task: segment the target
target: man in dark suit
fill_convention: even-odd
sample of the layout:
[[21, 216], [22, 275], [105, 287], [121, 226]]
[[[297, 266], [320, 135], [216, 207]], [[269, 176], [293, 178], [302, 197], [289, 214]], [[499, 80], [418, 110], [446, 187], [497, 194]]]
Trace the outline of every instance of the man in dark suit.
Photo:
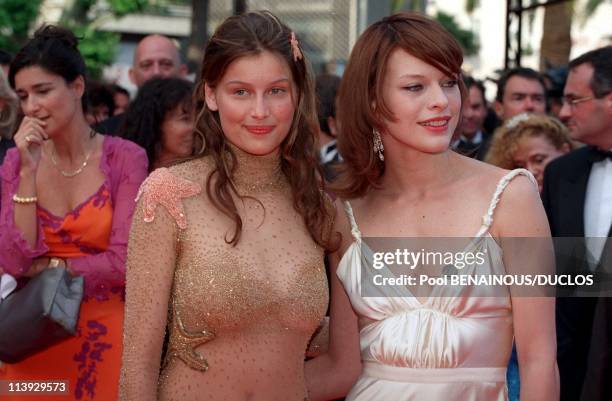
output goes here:
[[483, 161], [490, 144], [491, 134], [484, 130], [484, 123], [487, 116], [487, 105], [484, 85], [480, 82], [469, 76], [463, 78], [467, 91], [467, 96], [462, 108], [463, 117], [461, 123], [459, 139], [453, 142], [452, 146], [455, 151], [466, 156], [474, 158]]
[[337, 148], [336, 138], [337, 134], [336, 106], [337, 94], [341, 81], [341, 77], [331, 74], [324, 73], [317, 76], [315, 82], [315, 92], [317, 100], [317, 112], [319, 124], [318, 147], [319, 145], [319, 161], [323, 169], [325, 181], [331, 182], [336, 178], [337, 174], [334, 169], [342, 160]]
[[[568, 79], [564, 89], [563, 106], [559, 115], [567, 124], [573, 138], [587, 145], [551, 162], [545, 170], [542, 196], [553, 237], [585, 237], [582, 251], [578, 250], [581, 266], [575, 266], [575, 270], [584, 269], [596, 274], [603, 264], [598, 263], [607, 240], [589, 240], [596, 237], [603, 238], [610, 237], [612, 217], [612, 160], [611, 156], [612, 142], [612, 45], [586, 53], [570, 62]], [[578, 298], [560, 297], [557, 301], [557, 325], [558, 361], [561, 385], [561, 401], [579, 400], [588, 363], [588, 357], [593, 325], [593, 318], [597, 298]]]
[[591, 340], [591, 347], [588, 360], [588, 364], [582, 391], [581, 401], [605, 401], [612, 400], [612, 367], [612, 297], [601, 297], [598, 301], [594, 316], [593, 333]]

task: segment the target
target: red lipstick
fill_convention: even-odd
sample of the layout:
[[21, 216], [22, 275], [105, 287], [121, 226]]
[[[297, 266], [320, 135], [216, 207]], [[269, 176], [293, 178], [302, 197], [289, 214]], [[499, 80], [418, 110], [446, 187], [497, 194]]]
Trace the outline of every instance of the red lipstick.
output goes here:
[[435, 132], [445, 132], [449, 125], [448, 123], [452, 117], [448, 116], [440, 116], [442, 117], [437, 117], [421, 121], [417, 123], [430, 131]]
[[271, 132], [274, 128], [274, 126], [270, 125], [245, 125], [244, 127], [251, 133], [257, 135], [265, 135]]

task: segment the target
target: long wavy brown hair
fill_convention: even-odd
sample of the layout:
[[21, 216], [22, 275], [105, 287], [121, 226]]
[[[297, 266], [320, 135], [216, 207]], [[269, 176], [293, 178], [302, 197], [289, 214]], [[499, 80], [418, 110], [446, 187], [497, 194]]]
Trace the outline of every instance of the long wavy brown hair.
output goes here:
[[240, 238], [243, 224], [232, 195], [240, 196], [231, 179], [236, 169], [237, 159], [229, 145], [221, 127], [219, 113], [208, 108], [204, 100], [204, 84], [214, 89], [232, 62], [242, 57], [257, 55], [267, 51], [280, 55], [288, 65], [296, 88], [295, 111], [289, 133], [281, 145], [281, 169], [292, 189], [294, 209], [301, 215], [312, 238], [327, 250], [333, 250], [338, 242], [335, 235], [330, 235], [330, 223], [333, 219], [333, 210], [323, 190], [322, 176], [315, 151], [318, 124], [316, 114], [314, 89], [309, 67], [304, 57], [294, 59], [290, 40], [292, 31], [273, 14], [266, 11], [255, 11], [228, 18], [218, 27], [206, 46], [201, 71], [201, 79], [195, 91], [195, 104], [202, 105], [196, 116], [196, 132], [204, 142], [199, 156], [212, 157], [215, 167], [207, 179], [207, 195], [215, 207], [236, 222], [232, 236], [225, 240], [235, 246]]
[[363, 196], [371, 188], [376, 186], [379, 179], [384, 172], [384, 162], [380, 161], [374, 151], [373, 128], [381, 130], [384, 126], [383, 120], [396, 120], [384, 100], [383, 85], [387, 63], [392, 53], [397, 49], [401, 49], [433, 66], [450, 77], [456, 77], [459, 81], [459, 87], [463, 102], [466, 93], [465, 86], [461, 77], [461, 67], [463, 60], [463, 52], [457, 40], [438, 23], [419, 14], [404, 12], [386, 17], [368, 27], [358, 39], [352, 51], [343, 76], [338, 97], [338, 115], [340, 131], [338, 135], [338, 149], [345, 162], [339, 166], [339, 176], [332, 186], [332, 190], [341, 197], [349, 199]]

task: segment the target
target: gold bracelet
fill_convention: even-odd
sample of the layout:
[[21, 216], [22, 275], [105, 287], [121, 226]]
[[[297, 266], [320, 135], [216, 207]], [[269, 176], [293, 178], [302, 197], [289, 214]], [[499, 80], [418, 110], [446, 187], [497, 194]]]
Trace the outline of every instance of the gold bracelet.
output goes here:
[[38, 199], [36, 196], [30, 197], [20, 197], [16, 194], [14, 194], [12, 198], [12, 200], [14, 203], [21, 204], [30, 204], [35, 203], [39, 200]]
[[63, 264], [64, 266], [62, 267], [65, 267], [66, 262], [62, 259], [54, 257], [51, 257], [49, 260], [49, 267], [53, 268], [57, 268], [61, 266]]

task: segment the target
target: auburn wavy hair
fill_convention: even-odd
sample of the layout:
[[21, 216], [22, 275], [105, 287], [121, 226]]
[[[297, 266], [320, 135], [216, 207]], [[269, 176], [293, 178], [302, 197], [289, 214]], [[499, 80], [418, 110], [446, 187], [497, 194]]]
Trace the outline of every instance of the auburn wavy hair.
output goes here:
[[269, 11], [253, 11], [237, 16], [229, 17], [218, 27], [206, 46], [201, 69], [201, 79], [195, 91], [194, 104], [201, 105], [196, 118], [196, 132], [205, 142], [198, 156], [211, 157], [216, 166], [207, 178], [207, 195], [215, 207], [235, 221], [235, 229], [232, 236], [225, 240], [235, 246], [240, 238], [243, 224], [231, 193], [240, 197], [231, 179], [236, 169], [237, 160], [227, 141], [221, 127], [219, 113], [208, 108], [205, 101], [205, 84], [214, 89], [230, 65], [239, 58], [257, 55], [267, 51], [279, 55], [289, 66], [297, 95], [294, 100], [295, 110], [289, 133], [280, 146], [281, 169], [292, 189], [294, 209], [303, 217], [306, 226], [314, 241], [328, 250], [333, 250], [338, 242], [337, 235], [329, 235], [334, 211], [324, 192], [324, 184], [315, 151], [318, 128], [313, 84], [309, 67], [304, 57], [294, 59], [291, 43], [292, 31]]
[[383, 85], [388, 61], [394, 50], [401, 49], [433, 66], [450, 77], [457, 77], [463, 103], [466, 92], [461, 75], [461, 67], [463, 60], [463, 52], [457, 40], [438, 23], [419, 14], [402, 12], [384, 18], [368, 27], [358, 39], [350, 55], [341, 83], [338, 98], [338, 118], [339, 122], [338, 149], [344, 161], [338, 168], [339, 177], [332, 185], [332, 190], [341, 197], [348, 199], [361, 197], [371, 188], [376, 186], [378, 180], [384, 172], [384, 162], [380, 161], [374, 151], [373, 128], [382, 129], [384, 120], [396, 120], [385, 101], [383, 94]]
[[517, 150], [521, 139], [528, 137], [543, 137], [559, 151], [567, 144], [567, 148], [571, 151], [575, 146], [571, 139], [569, 130], [563, 123], [556, 118], [546, 115], [522, 113], [508, 120], [500, 127], [495, 131], [491, 145], [486, 157], [485, 161], [496, 166], [507, 169], [513, 169], [517, 167], [514, 161], [513, 156]]

